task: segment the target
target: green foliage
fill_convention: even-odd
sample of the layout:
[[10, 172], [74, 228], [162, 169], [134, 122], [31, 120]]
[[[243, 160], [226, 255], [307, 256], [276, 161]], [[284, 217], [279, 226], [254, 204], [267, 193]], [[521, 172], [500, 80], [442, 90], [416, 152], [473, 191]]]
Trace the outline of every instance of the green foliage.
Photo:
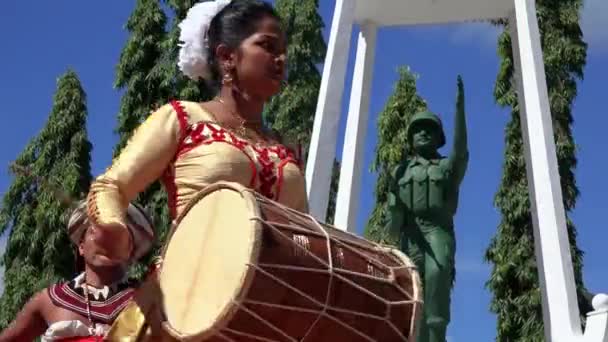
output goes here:
[[330, 186], [330, 190], [329, 199], [325, 223], [332, 225], [334, 224], [334, 218], [336, 207], [336, 201], [338, 188], [339, 184], [340, 170], [341, 165], [340, 162], [334, 159], [332, 171], [332, 176]]
[[5, 290], [0, 300], [0, 329], [6, 327], [32, 294], [54, 282], [71, 277], [74, 273], [74, 252], [66, 231], [67, 218], [69, 213], [67, 200], [83, 198], [88, 190], [91, 179], [90, 161], [91, 145], [88, 141], [86, 127], [86, 97], [76, 73], [70, 70], [59, 79], [53, 107], [47, 122], [38, 136], [34, 137], [14, 162], [12, 169], [14, 176], [13, 181], [3, 198], [2, 207], [0, 211], [0, 233], [9, 232], [6, 250], [2, 258], [2, 263], [5, 268]]
[[288, 75], [286, 84], [281, 93], [274, 97], [266, 108], [264, 115], [266, 121], [288, 141], [301, 143], [303, 151], [308, 151], [316, 109], [321, 77], [316, 65], [323, 62], [326, 51], [326, 45], [322, 35], [323, 21], [318, 12], [318, 0], [276, 0], [276, 9], [283, 20], [289, 44], [287, 53], [288, 57]]
[[[114, 156], [118, 155], [134, 131], [147, 117], [154, 109], [167, 102], [170, 95], [170, 90], [162, 86], [163, 77], [154, 71], [161, 59], [166, 37], [165, 27], [167, 20], [158, 0], [138, 0], [134, 10], [127, 22], [126, 27], [130, 34], [126, 44], [122, 51], [116, 71], [115, 87], [124, 89], [118, 116], [118, 126], [116, 131], [119, 135], [119, 140], [114, 149]], [[159, 182], [155, 182], [138, 196], [137, 200], [153, 216], [157, 234], [163, 237], [170, 224], [166, 193]], [[148, 261], [145, 257], [142, 263], [135, 265], [130, 274], [135, 277], [141, 276], [145, 272]]]
[[162, 53], [158, 62], [151, 72], [152, 77], [160, 80], [160, 86], [164, 94], [176, 99], [187, 101], [202, 101], [207, 100], [214, 96], [215, 92], [203, 81], [195, 81], [191, 80], [182, 74], [177, 65], [179, 50], [179, 38], [180, 30], [178, 25], [186, 16], [189, 9], [197, 3], [203, 1], [191, 0], [165, 0], [172, 12], [173, 19], [170, 30], [162, 41], [161, 46]]
[[[486, 259], [494, 265], [487, 287], [494, 293], [490, 309], [497, 314], [497, 341], [544, 341], [541, 300], [535, 255], [528, 186], [527, 182], [517, 94], [514, 85], [514, 67], [508, 23], [504, 23], [506, 28], [499, 38], [498, 47], [501, 63], [494, 92], [497, 104], [512, 107], [511, 120], [505, 128], [505, 156], [501, 184], [495, 199], [495, 204], [502, 216], [497, 232], [486, 253]], [[574, 172], [577, 162], [575, 153], [576, 149], [572, 134], [572, 105], [577, 93], [577, 79], [582, 78], [586, 59], [586, 48], [579, 25], [579, 16], [582, 0], [538, 0], [537, 8], [549, 95], [554, 128], [558, 163], [562, 187], [564, 206], [568, 214], [574, 209], [579, 192], [575, 181]], [[567, 225], [575, 276], [580, 303], [584, 305], [586, 292], [582, 282], [582, 252], [576, 245], [576, 228], [568, 218]]]
[[167, 19], [157, 0], [137, 0], [135, 9], [127, 21], [126, 28], [130, 33], [129, 38], [121, 53], [119, 62], [116, 69], [115, 87], [125, 90], [122, 97], [118, 117], [118, 126], [115, 131], [119, 134], [119, 141], [114, 150], [116, 156], [124, 146], [135, 128], [144, 121], [151, 111], [167, 101], [168, 94], [164, 93], [160, 86], [161, 80], [156, 74], [150, 73], [160, 58], [162, 51], [161, 43], [166, 36], [165, 27]]
[[388, 100], [378, 119], [378, 139], [375, 159], [372, 164], [371, 170], [378, 173], [375, 192], [376, 196], [376, 204], [365, 230], [366, 238], [382, 243], [391, 244], [397, 244], [385, 228], [385, 218], [387, 214], [387, 198], [391, 182], [391, 172], [406, 156], [409, 152], [409, 144], [406, 132], [411, 117], [417, 113], [427, 109], [427, 103], [418, 95], [416, 84], [417, 76], [408, 69], [403, 67], [398, 70], [400, 76], [395, 86], [395, 90]]

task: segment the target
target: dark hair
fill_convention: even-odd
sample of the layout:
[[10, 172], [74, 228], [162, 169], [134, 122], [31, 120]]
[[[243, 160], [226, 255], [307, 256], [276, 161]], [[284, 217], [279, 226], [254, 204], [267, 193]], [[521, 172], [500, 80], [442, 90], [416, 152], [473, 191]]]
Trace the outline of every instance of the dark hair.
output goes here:
[[221, 78], [221, 69], [215, 55], [215, 50], [220, 44], [224, 44], [230, 48], [237, 49], [241, 42], [253, 34], [257, 29], [257, 25], [260, 20], [268, 16], [273, 17], [280, 21], [280, 17], [274, 9], [271, 4], [260, 0], [233, 0], [213, 18], [210, 24], [207, 36], [208, 38], [208, 63], [211, 74], [211, 82], [217, 87]]
[[85, 261], [84, 257], [80, 255], [78, 249], [76, 248], [74, 252], [75, 254], [74, 269], [76, 274], [77, 273], [78, 274], [85, 271]]

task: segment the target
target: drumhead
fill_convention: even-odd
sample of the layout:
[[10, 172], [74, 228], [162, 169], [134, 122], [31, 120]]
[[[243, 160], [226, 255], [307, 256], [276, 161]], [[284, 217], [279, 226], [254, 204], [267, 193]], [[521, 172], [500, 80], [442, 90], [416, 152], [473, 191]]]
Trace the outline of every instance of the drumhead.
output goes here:
[[252, 194], [239, 185], [227, 183], [218, 183], [210, 186], [202, 191], [183, 214], [166, 248], [160, 278], [160, 285], [163, 295], [164, 311], [172, 332], [184, 337], [205, 335], [221, 328], [231, 317], [237, 308], [235, 303], [247, 295], [247, 291], [253, 275], [248, 265], [256, 261], [259, 254], [259, 242], [262, 229], [258, 221], [250, 218], [260, 216], [260, 210]]

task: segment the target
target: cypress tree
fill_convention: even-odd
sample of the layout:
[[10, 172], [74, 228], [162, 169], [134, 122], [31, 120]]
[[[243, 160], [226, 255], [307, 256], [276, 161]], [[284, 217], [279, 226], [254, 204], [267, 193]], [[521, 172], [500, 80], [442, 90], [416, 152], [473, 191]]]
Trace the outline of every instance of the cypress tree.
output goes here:
[[160, 86], [161, 80], [157, 75], [151, 72], [158, 62], [162, 52], [161, 43], [165, 37], [166, 16], [157, 0], [137, 0], [135, 8], [125, 26], [130, 35], [121, 53], [119, 62], [116, 69], [115, 88], [125, 90], [121, 100], [116, 131], [119, 135], [119, 141], [114, 149], [115, 156], [125, 146], [134, 129], [147, 118], [151, 110], [167, 101], [168, 94], [164, 93]]
[[332, 177], [330, 185], [330, 190], [329, 199], [326, 217], [326, 223], [330, 224], [334, 224], [334, 218], [336, 207], [336, 201], [339, 184], [339, 180], [341, 163], [335, 159], [334, 160], [332, 171]]
[[277, 0], [276, 9], [283, 20], [289, 44], [287, 53], [288, 59], [287, 70], [288, 74], [285, 86], [281, 92], [271, 100], [265, 111], [265, 119], [272, 127], [288, 140], [301, 143], [303, 151], [307, 151], [311, 136], [321, 79], [317, 65], [324, 61], [326, 50], [326, 45], [322, 35], [324, 25], [321, 17], [318, 12], [318, 0]]
[[428, 107], [425, 100], [418, 95], [416, 84], [417, 76], [407, 68], [403, 67], [398, 70], [399, 76], [393, 93], [389, 98], [383, 110], [378, 116], [378, 140], [376, 148], [376, 156], [370, 169], [378, 174], [375, 191], [376, 203], [365, 230], [365, 237], [381, 243], [396, 244], [397, 242], [385, 229], [387, 210], [388, 193], [392, 182], [391, 171], [407, 156], [409, 144], [406, 131], [412, 116]]
[[[162, 86], [163, 78], [155, 70], [163, 53], [163, 42], [166, 38], [165, 26], [168, 20], [158, 0], [137, 0], [135, 8], [125, 26], [130, 35], [121, 53], [120, 59], [116, 69], [115, 87], [125, 90], [121, 100], [116, 131], [119, 136], [119, 140], [113, 151], [116, 157], [127, 143], [133, 132], [147, 117], [154, 109], [167, 102], [170, 96], [169, 89]], [[140, 194], [136, 200], [140, 204], [152, 215], [157, 233], [160, 238], [157, 245], [159, 246], [170, 225], [166, 193], [158, 180]], [[137, 263], [132, 275], [138, 277], [145, 271], [146, 258], [143, 258], [141, 263]]]
[[209, 99], [214, 95], [214, 91], [203, 80], [195, 81], [191, 80], [182, 74], [177, 65], [179, 50], [179, 39], [180, 29], [178, 25], [186, 16], [189, 9], [197, 3], [204, 1], [190, 0], [165, 0], [171, 11], [172, 21], [171, 28], [162, 42], [162, 53], [159, 61], [153, 71], [154, 77], [160, 79], [160, 85], [164, 93], [168, 94], [171, 98], [188, 101], [196, 101], [201, 102]]
[[91, 182], [90, 155], [92, 147], [87, 137], [86, 123], [87, 113], [85, 93], [75, 72], [69, 69], [58, 81], [53, 107], [47, 122], [41, 132], [31, 140], [12, 165], [13, 181], [3, 198], [2, 206], [0, 210], [0, 235], [9, 231], [6, 250], [2, 258], [2, 264], [5, 268], [4, 281], [4, 292], [0, 298], [0, 329], [4, 328], [14, 319], [16, 314], [34, 293], [50, 284], [74, 276], [74, 250], [66, 232], [66, 227], [70, 204], [75, 200], [85, 196]]

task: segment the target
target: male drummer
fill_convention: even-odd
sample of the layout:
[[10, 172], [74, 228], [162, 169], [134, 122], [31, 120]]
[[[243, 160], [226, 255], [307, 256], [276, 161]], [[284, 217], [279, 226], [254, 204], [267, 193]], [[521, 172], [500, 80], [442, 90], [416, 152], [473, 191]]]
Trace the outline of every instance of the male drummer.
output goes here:
[[55, 284], [35, 294], [24, 307], [17, 317], [7, 329], [0, 333], [0, 342], [19, 342], [32, 341], [41, 335], [43, 341], [69, 341], [73, 342], [102, 341], [111, 324], [133, 296], [133, 283], [127, 280], [126, 273], [128, 265], [148, 252], [154, 239], [154, 233], [151, 220], [140, 206], [130, 204], [127, 211], [128, 228], [131, 238], [130, 257], [125, 260], [109, 252], [114, 247], [111, 235], [96, 227], [89, 224], [86, 208], [86, 202], [82, 200], [71, 215], [67, 228], [69, 236], [77, 249], [77, 269], [82, 272], [71, 281]]

